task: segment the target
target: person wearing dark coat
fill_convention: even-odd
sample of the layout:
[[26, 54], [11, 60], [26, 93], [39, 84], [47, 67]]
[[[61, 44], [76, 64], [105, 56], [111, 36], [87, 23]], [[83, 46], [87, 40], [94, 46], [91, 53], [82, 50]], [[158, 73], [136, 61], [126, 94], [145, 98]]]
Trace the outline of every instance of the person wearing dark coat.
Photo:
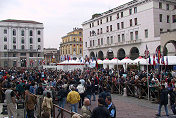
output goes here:
[[166, 115], [166, 116], [170, 116], [168, 114], [168, 106], [167, 108], [168, 100], [168, 91], [169, 90], [165, 89], [165, 85], [161, 85], [161, 88], [160, 99], [158, 111], [158, 115], [157, 113], [156, 116], [161, 116], [161, 109], [164, 104]]
[[91, 118], [111, 118], [110, 115], [109, 110], [103, 105], [104, 101], [103, 98], [99, 98], [98, 101], [98, 107], [95, 107], [92, 112]]

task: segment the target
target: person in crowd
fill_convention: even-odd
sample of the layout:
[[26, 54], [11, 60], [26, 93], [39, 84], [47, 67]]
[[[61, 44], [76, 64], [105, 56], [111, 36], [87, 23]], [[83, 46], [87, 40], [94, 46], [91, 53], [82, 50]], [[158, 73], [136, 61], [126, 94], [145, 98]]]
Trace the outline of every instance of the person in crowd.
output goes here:
[[50, 116], [48, 112], [44, 112], [43, 114], [42, 112], [42, 117], [40, 118], [50, 118]]
[[98, 107], [95, 107], [92, 112], [91, 118], [110, 118], [110, 114], [107, 108], [103, 105], [104, 103], [104, 99], [102, 98], [98, 98]]
[[61, 87], [60, 85], [57, 96], [58, 102], [60, 107], [64, 108], [66, 100], [67, 94], [68, 93], [65, 87], [64, 86], [63, 84]]
[[89, 100], [90, 100], [90, 105], [91, 103], [91, 98], [92, 92], [91, 83], [88, 81], [86, 85], [86, 95]]
[[83, 84], [82, 85], [80, 81], [77, 87], [78, 93], [80, 94], [80, 98], [81, 98], [79, 102], [79, 108], [81, 108], [82, 107], [85, 95], [84, 92], [85, 92], [85, 88]]
[[38, 88], [36, 90], [36, 95], [42, 96], [43, 94], [44, 88], [43, 90], [42, 83], [40, 83]]
[[25, 105], [27, 113], [27, 117], [30, 118], [36, 118], [34, 116], [34, 112], [35, 106], [37, 102], [36, 97], [35, 95], [31, 94], [29, 90], [26, 90], [25, 93]]
[[50, 92], [47, 92], [47, 96], [46, 97], [45, 96], [43, 100], [42, 107], [44, 112], [48, 112], [51, 117], [51, 110], [53, 107], [53, 103]]
[[164, 104], [166, 115], [167, 116], [169, 116], [168, 111], [168, 106], [167, 108], [168, 100], [168, 91], [169, 90], [165, 89], [165, 85], [161, 85], [160, 101], [159, 103], [158, 114], [157, 112], [156, 116], [161, 116], [161, 109]]
[[96, 77], [94, 81], [93, 80], [91, 80], [91, 84], [92, 92], [93, 100], [91, 101], [96, 101], [95, 90], [95, 83], [94, 82], [96, 79], [97, 81]]
[[76, 113], [71, 117], [74, 118], [80, 118], [82, 117], [78, 114]]
[[109, 96], [107, 96], [106, 99], [106, 103], [108, 106], [108, 108], [111, 118], [116, 118], [116, 108], [114, 104], [112, 102], [112, 98]]
[[13, 115], [13, 118], [17, 118], [16, 103], [15, 98], [15, 94], [13, 90], [12, 90], [10, 85], [8, 85], [7, 88], [6, 92], [5, 90], [5, 95], [7, 106], [8, 117], [11, 118]]
[[51, 92], [49, 85], [48, 87], [47, 85], [46, 90], [43, 91], [43, 97], [47, 96], [47, 92], [49, 92], [52, 98], [53, 98], [52, 90]]
[[75, 91], [75, 87], [73, 86], [72, 85], [71, 90], [68, 94], [67, 97], [67, 102], [71, 104], [71, 110], [72, 112], [76, 112], [77, 114], [78, 110], [77, 112], [78, 106], [78, 102], [80, 101], [80, 97], [79, 93]]
[[90, 104], [90, 100], [87, 98], [84, 99], [84, 104], [81, 109], [81, 111], [83, 118], [90, 118], [91, 116]]
[[108, 91], [106, 87], [104, 87], [102, 92], [99, 94], [99, 98], [103, 98], [104, 103], [103, 103], [106, 107], [107, 105], [105, 101], [106, 97], [109, 96], [111, 97], [111, 93]]

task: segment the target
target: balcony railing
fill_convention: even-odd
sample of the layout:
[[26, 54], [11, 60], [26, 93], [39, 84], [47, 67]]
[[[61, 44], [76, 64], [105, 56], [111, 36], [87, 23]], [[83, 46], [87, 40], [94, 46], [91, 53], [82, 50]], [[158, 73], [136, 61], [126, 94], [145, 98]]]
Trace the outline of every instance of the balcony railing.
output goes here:
[[7, 51], [11, 52], [40, 52], [40, 50], [34, 49], [11, 49]]

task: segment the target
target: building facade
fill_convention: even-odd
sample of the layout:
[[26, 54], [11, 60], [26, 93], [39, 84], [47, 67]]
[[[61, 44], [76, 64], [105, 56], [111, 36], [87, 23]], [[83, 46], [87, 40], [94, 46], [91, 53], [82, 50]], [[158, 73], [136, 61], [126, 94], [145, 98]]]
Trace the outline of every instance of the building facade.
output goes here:
[[42, 64], [43, 56], [43, 48], [44, 44], [43, 35], [43, 28], [44, 30], [43, 24], [35, 21], [19, 20], [15, 20], [7, 19], [9, 20], [4, 20], [0, 21], [0, 67], [34, 67], [39, 66]]
[[58, 52], [57, 48], [44, 48], [44, 64], [49, 65], [51, 65], [53, 63], [58, 63], [59, 61], [59, 50]]
[[[122, 5], [100, 14], [96, 14], [92, 16], [92, 19], [86, 21], [82, 24], [83, 28], [83, 56], [86, 57], [86, 56], [99, 58], [102, 59], [107, 58], [111, 59], [116, 56], [118, 59], [122, 59], [127, 56], [134, 59], [140, 56], [144, 56], [144, 53], [147, 45], [151, 55], [155, 53], [157, 48], [163, 48], [160, 44], [161, 39], [160, 36], [162, 32], [168, 32], [172, 30], [176, 29], [176, 1], [172, 0], [134, 0]], [[172, 45], [170, 48], [172, 54], [175, 53], [175, 47]]]
[[82, 28], [73, 28], [73, 31], [72, 31], [68, 33], [67, 34], [66, 36], [62, 37], [62, 43], [60, 43], [60, 60], [62, 61], [68, 58], [68, 57], [74, 59], [83, 57], [83, 35], [82, 31], [83, 32]]

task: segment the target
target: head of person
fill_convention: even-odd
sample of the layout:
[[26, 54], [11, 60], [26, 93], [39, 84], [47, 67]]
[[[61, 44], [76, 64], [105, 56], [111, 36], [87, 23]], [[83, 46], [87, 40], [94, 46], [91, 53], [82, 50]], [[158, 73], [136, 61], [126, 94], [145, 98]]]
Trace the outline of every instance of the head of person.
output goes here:
[[104, 103], [104, 99], [103, 98], [99, 98], [98, 101], [98, 105], [103, 105]]
[[50, 98], [51, 98], [51, 96], [50, 92], [47, 92], [47, 97]]
[[161, 89], [165, 89], [165, 85], [161, 85]]
[[105, 101], [108, 105], [111, 104], [112, 100], [111, 96], [107, 96], [105, 100]]
[[26, 95], [30, 94], [29, 90], [25, 90], [25, 95]]
[[85, 98], [84, 101], [84, 105], [86, 106], [90, 106], [90, 100], [87, 98]]
[[41, 118], [50, 118], [50, 116], [48, 112], [45, 112], [43, 113]]

